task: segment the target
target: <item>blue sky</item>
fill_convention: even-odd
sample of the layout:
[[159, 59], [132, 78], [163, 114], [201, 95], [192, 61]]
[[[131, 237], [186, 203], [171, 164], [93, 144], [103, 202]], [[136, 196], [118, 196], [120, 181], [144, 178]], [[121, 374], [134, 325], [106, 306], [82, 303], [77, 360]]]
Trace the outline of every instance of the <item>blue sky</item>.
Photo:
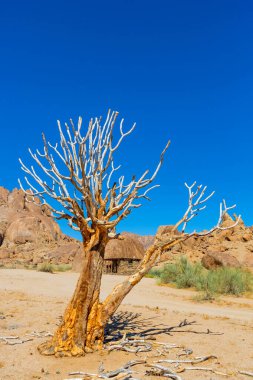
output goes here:
[[[197, 181], [208, 185], [211, 190], [216, 190], [215, 196], [202, 216], [192, 223], [192, 228], [202, 229], [210, 226], [216, 221], [219, 201], [225, 197], [228, 203], [238, 203], [237, 212], [242, 214], [247, 225], [253, 225], [253, 177], [252, 173], [253, 115], [253, 3], [249, 1], [220, 0], [206, 1], [199, 0], [155, 1], [142, 0], [102, 1], [39, 1], [9, 1], [0, 4], [0, 34], [1, 46], [0, 73], [0, 112], [1, 128], [0, 151], [1, 173], [0, 184], [10, 189], [18, 186], [17, 178], [22, 176], [17, 157], [21, 157], [28, 163], [27, 147], [36, 148], [42, 147], [41, 132], [45, 132], [51, 142], [57, 141], [56, 119], [66, 121], [71, 117], [75, 119], [81, 114], [86, 121], [92, 116], [106, 115], [108, 107], [117, 110], [130, 126], [135, 120], [138, 127], [122, 148], [119, 158], [127, 174], [138, 173], [147, 168], [154, 168], [166, 140], [171, 137], [172, 143], [157, 181], [162, 186], [153, 192], [152, 201], [135, 211], [119, 226], [119, 230], [127, 230], [143, 234], [154, 233], [158, 225], [175, 223], [187, 206], [187, 194], [182, 183]], [[62, 224], [65, 233], [70, 231]]]

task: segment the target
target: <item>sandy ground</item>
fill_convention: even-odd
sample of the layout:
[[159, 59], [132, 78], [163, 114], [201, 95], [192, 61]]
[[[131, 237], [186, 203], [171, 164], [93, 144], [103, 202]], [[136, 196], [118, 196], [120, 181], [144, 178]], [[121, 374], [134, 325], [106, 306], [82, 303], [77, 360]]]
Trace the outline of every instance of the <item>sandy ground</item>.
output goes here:
[[[172, 349], [163, 357], [155, 357], [157, 351], [136, 354], [121, 352], [104, 352], [89, 354], [82, 358], [58, 358], [41, 356], [36, 349], [37, 345], [47, 338], [43, 337], [32, 337], [33, 340], [18, 345], [8, 345], [0, 339], [0, 379], [19, 379], [23, 380], [38, 379], [43, 379], [61, 380], [70, 378], [67, 373], [75, 371], [97, 372], [99, 366], [102, 362], [106, 370], [116, 369], [130, 360], [144, 358], [150, 363], [162, 358], [167, 359], [176, 359], [178, 354], [183, 353], [183, 348], [190, 348], [194, 352], [188, 357], [193, 358], [199, 356], [214, 355], [218, 358], [200, 364], [197, 366], [213, 368], [217, 373], [193, 370], [184, 372], [180, 374], [183, 380], [218, 379], [248, 379], [245, 375], [238, 374], [238, 370], [253, 371], [253, 299], [227, 297], [214, 304], [193, 302], [192, 298], [196, 293], [192, 291], [174, 289], [167, 287], [157, 286], [154, 280], [145, 278], [125, 299], [116, 317], [118, 323], [114, 323], [112, 333], [116, 335], [124, 331], [129, 334], [152, 334], [158, 342], [176, 343], [180, 348]], [[1, 269], [0, 274], [0, 336], [18, 336], [22, 339], [32, 338], [29, 334], [42, 331], [53, 332], [74, 289], [78, 275], [74, 273], [49, 274], [34, 271]], [[115, 276], [105, 275], [103, 279], [101, 299], [105, 297], [115, 284], [123, 280], [123, 276]], [[139, 379], [156, 379], [152, 376], [146, 377], [143, 364], [132, 368], [138, 372], [133, 376]], [[186, 318], [188, 322], [195, 322], [185, 326], [179, 327], [180, 323]], [[220, 372], [228, 374], [228, 378], [220, 374]], [[168, 364], [172, 369], [176, 370], [173, 364]], [[183, 355], [181, 359], [189, 358]]]

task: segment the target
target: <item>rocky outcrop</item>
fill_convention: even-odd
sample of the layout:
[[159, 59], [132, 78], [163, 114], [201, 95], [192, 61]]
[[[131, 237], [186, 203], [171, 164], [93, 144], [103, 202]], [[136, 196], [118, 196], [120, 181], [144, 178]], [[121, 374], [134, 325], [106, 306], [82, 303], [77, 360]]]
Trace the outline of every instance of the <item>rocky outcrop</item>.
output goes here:
[[[81, 242], [63, 234], [58, 224], [53, 220], [47, 207], [34, 204], [26, 201], [22, 190], [15, 189], [11, 192], [0, 186], [0, 265], [18, 264], [22, 265], [29, 264], [37, 264], [46, 261], [53, 263], [68, 263], [79, 262], [77, 258], [81, 256], [82, 246]], [[202, 261], [203, 265], [209, 268], [219, 266], [238, 266], [253, 268], [253, 227], [246, 227], [241, 220], [236, 227], [226, 230], [218, 231], [207, 236], [197, 238], [193, 237], [175, 246], [163, 255], [163, 261], [173, 260], [179, 256], [185, 255], [193, 262]], [[124, 249], [119, 247], [122, 242], [115, 240], [108, 247], [108, 251], [119, 256], [121, 251], [123, 256], [135, 246], [138, 252], [143, 252], [154, 242], [154, 237], [149, 235], [143, 236], [127, 232], [122, 233], [126, 238]], [[166, 240], [181, 233], [173, 230], [173, 226], [160, 226], [155, 240]], [[233, 221], [228, 215], [222, 226], [232, 225]], [[133, 257], [135, 252], [133, 248]]]
[[[241, 219], [236, 227], [226, 230], [219, 230], [209, 235], [201, 237], [192, 237], [185, 241], [175, 246], [163, 255], [163, 261], [173, 260], [179, 256], [184, 255], [188, 257], [193, 262], [201, 261], [206, 268], [214, 268], [218, 266], [225, 266], [253, 268], [253, 231], [252, 227], [246, 227], [243, 221]], [[160, 226], [155, 239], [168, 240], [171, 236], [173, 226]], [[223, 227], [226, 227], [234, 223], [234, 219], [227, 215], [223, 223]], [[180, 232], [174, 230], [173, 235], [179, 234]]]
[[[80, 269], [82, 246], [81, 242], [62, 233], [59, 226], [51, 216], [47, 207], [41, 206], [39, 201], [35, 204], [26, 201], [25, 196], [22, 190], [15, 189], [11, 192], [0, 186], [0, 265], [8, 266], [9, 265], [36, 265], [43, 262], [47, 262], [55, 264], [74, 264], [75, 269]], [[143, 257], [144, 249], [150, 245], [155, 237], [149, 236], [141, 236], [129, 233], [123, 233], [125, 240], [114, 240], [109, 243], [107, 249], [107, 255], [111, 256], [116, 255], [123, 258], [131, 258], [134, 260], [139, 260]]]
[[61, 231], [59, 226], [50, 215], [49, 210], [37, 201], [37, 205], [26, 201], [23, 191], [16, 189], [10, 192], [6, 189], [0, 186], [0, 264], [5, 265], [18, 263], [22, 265], [27, 264], [36, 264], [45, 261], [56, 263], [69, 263], [81, 248], [81, 244], [79, 241], [64, 235]]

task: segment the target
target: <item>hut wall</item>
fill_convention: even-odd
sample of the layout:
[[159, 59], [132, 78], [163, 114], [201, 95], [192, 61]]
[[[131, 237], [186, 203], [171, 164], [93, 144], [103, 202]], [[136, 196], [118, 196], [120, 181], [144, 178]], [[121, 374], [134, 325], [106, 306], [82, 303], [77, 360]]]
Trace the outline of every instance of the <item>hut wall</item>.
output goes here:
[[122, 259], [116, 259], [112, 260], [105, 260], [104, 265], [104, 273], [118, 274], [122, 274], [126, 275], [134, 273], [136, 269], [139, 264], [140, 260]]

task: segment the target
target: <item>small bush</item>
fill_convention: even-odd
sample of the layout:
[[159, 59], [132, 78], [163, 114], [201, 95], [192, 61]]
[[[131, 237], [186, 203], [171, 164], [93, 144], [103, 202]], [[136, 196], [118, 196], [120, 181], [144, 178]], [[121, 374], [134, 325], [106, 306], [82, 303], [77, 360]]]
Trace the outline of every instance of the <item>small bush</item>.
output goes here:
[[195, 287], [201, 281], [201, 277], [204, 270], [203, 266], [200, 264], [194, 264], [190, 263], [186, 257], [182, 257], [175, 263], [166, 264], [161, 272], [159, 276], [161, 283], [174, 283], [179, 288], [184, 288]]
[[55, 269], [53, 264], [49, 263], [45, 263], [47, 262], [43, 263], [39, 265], [38, 264], [37, 270], [42, 272], [53, 273], [54, 273], [54, 269]]
[[146, 276], [146, 277], [151, 278], [159, 278], [160, 276], [161, 269], [155, 268], [154, 268], [150, 270]]
[[207, 286], [208, 289], [215, 293], [236, 295], [237, 296], [249, 291], [253, 291], [253, 276], [250, 272], [240, 269], [234, 268], [230, 268], [221, 268], [213, 271], [209, 271], [206, 278]]
[[35, 264], [26, 264], [25, 263], [24, 268], [28, 270], [33, 270], [37, 268], [37, 265]]
[[217, 294], [210, 292], [210, 290], [206, 290], [208, 291], [201, 291], [200, 294], [196, 295], [197, 296], [192, 297], [192, 299], [198, 302], [208, 301], [211, 302], [215, 300], [217, 300]]
[[37, 266], [37, 270], [43, 272], [53, 273], [56, 272], [64, 272], [68, 271], [72, 269], [72, 266], [69, 264], [53, 264], [45, 262]]
[[69, 264], [60, 264], [53, 266], [55, 267], [55, 271], [61, 272], [65, 272], [71, 270], [72, 268], [73, 267]]
[[230, 294], [238, 296], [244, 293], [253, 291], [253, 274], [245, 270], [238, 268], [219, 268], [215, 270], [206, 270], [200, 263], [194, 264], [190, 263], [186, 257], [182, 257], [174, 263], [167, 264], [161, 269], [151, 271], [151, 277], [157, 277], [159, 282], [163, 284], [173, 284], [180, 288], [186, 288], [193, 287], [198, 290], [204, 292], [203, 299], [213, 299], [216, 294]]

